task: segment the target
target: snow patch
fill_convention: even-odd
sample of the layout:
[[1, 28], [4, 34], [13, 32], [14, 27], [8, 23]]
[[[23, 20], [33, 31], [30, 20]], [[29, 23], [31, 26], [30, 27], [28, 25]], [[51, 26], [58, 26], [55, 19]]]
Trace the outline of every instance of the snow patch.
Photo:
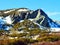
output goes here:
[[60, 32], [60, 28], [51, 28], [50, 30], [53, 32]]
[[3, 13], [8, 13], [15, 10], [16, 9], [12, 10], [6, 11]]
[[26, 9], [20, 9], [17, 11], [29, 11]]
[[12, 21], [10, 16], [6, 16], [8, 17], [4, 18], [4, 21], [8, 24], [12, 24]]

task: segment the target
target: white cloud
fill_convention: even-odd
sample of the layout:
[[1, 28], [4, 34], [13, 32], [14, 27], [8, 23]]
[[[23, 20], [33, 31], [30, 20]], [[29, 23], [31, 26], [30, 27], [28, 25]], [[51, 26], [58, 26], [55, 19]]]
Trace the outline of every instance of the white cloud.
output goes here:
[[60, 12], [46, 12], [48, 16], [59, 15], [60, 15]]

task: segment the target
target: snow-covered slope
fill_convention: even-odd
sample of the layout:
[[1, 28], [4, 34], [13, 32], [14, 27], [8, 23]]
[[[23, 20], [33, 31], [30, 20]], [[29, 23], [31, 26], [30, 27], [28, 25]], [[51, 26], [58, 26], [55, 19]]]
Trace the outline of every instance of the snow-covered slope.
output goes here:
[[[10, 26], [7, 25], [5, 20], [2, 18], [0, 18], [0, 30], [7, 30], [12, 26], [8, 25]], [[8, 21], [8, 20], [7, 19], [7, 21]], [[10, 23], [10, 22], [9, 21], [9, 23]]]
[[51, 28], [49, 29], [53, 32], [60, 32], [60, 28]]
[[60, 25], [55, 22], [47, 16], [47, 15], [43, 10], [39, 9], [35, 11], [31, 14], [29, 16], [28, 14], [28, 19], [34, 19], [32, 20], [39, 24], [45, 27], [47, 27], [50, 28], [48, 27], [53, 28], [60, 28]]
[[[20, 8], [16, 9], [4, 10], [0, 11], [0, 29], [8, 30], [10, 26], [9, 25], [15, 24], [18, 22], [21, 22], [23, 20], [29, 20], [40, 26], [44, 27], [45, 29], [45, 27], [48, 28], [60, 28], [60, 25], [52, 20], [53, 19], [50, 19], [46, 13], [41, 9], [38, 9], [34, 11], [32, 10], [30, 10], [26, 8]], [[3, 27], [4, 27], [4, 28], [3, 29]], [[8, 25], [7, 25], [7, 24], [8, 24]]]

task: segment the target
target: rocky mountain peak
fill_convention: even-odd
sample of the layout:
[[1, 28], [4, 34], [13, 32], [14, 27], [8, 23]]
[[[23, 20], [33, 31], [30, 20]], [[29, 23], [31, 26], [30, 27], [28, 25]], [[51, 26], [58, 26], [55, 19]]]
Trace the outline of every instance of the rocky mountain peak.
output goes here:
[[[4, 23], [5, 24], [7, 24], [12, 25], [13, 23], [13, 25], [17, 23], [22, 21], [23, 20], [29, 20], [39, 25], [40, 26], [48, 28], [60, 28], [60, 25], [55, 22], [50, 18], [48, 16], [42, 9], [38, 9], [34, 11], [35, 10], [30, 10], [26, 8], [17, 8], [19, 9], [14, 9], [2, 10], [0, 12], [0, 16]], [[3, 25], [2, 23], [1, 25]]]

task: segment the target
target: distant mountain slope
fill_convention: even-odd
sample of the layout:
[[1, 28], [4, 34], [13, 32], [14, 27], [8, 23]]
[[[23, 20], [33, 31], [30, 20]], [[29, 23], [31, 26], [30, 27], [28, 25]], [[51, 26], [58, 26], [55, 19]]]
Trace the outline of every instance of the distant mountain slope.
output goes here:
[[58, 23], [59, 25], [60, 23], [60, 21], [54, 20], [54, 22]]
[[[31, 14], [31, 16], [27, 18], [34, 18], [35, 18], [36, 22], [41, 25], [45, 27], [55, 28], [59, 28], [60, 26], [59, 24], [58, 24], [48, 17], [48, 16], [43, 10], [39, 9], [35, 11]], [[33, 16], [32, 17], [32, 15], [33, 15]], [[34, 17], [34, 16], [35, 16], [36, 17]]]
[[[23, 20], [29, 20], [39, 25], [39, 26], [46, 27], [46, 28], [60, 28], [60, 25], [58, 23], [54, 22], [52, 19], [50, 19], [46, 13], [42, 9], [38, 9], [34, 11], [33, 10], [30, 10], [26, 8], [18, 8], [18, 9], [8, 9], [8, 10], [2, 10], [0, 11], [0, 16], [1, 18], [0, 18], [0, 23], [1, 25], [6, 25], [9, 24], [9, 25], [13, 25]], [[4, 27], [0, 26], [0, 29]], [[5, 26], [7, 28], [7, 26]], [[1, 20], [3, 20], [1, 21]], [[3, 24], [3, 23], [5, 23]], [[2, 23], [2, 24], [1, 23]], [[9, 27], [9, 26], [8, 26]]]

